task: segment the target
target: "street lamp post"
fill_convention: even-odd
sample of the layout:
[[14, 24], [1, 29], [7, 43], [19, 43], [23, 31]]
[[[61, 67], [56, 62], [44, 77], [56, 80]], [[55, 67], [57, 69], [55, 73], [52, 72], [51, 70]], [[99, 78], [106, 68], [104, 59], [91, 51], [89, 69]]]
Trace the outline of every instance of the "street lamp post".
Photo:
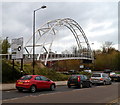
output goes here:
[[41, 9], [47, 8], [45, 7], [47, 6], [42, 6], [42, 7], [35, 10], [34, 9], [33, 16], [33, 74], [34, 76], [34, 71], [35, 59], [35, 12]]

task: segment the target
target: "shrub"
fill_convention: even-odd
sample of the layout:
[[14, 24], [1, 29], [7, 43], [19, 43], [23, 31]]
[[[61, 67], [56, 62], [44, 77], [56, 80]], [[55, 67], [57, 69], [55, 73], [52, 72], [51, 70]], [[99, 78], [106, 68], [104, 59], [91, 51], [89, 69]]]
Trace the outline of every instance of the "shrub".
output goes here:
[[78, 73], [84, 75], [86, 75], [89, 79], [91, 76], [93, 74], [88, 72], [82, 71]]
[[2, 82], [4, 83], [11, 82], [15, 82], [19, 77], [20, 79], [20, 72], [16, 66], [14, 69], [14, 71], [10, 62], [10, 61], [3, 60], [2, 63]]
[[[2, 82], [5, 83], [14, 82], [21, 77], [21, 73], [19, 69], [20, 69], [20, 64], [17, 62], [15, 62], [14, 71], [12, 67], [12, 62], [7, 60], [2, 60]], [[36, 64], [35, 67], [35, 74], [37, 75], [41, 75], [45, 76], [50, 79], [54, 81], [60, 81], [67, 80], [69, 76], [67, 75], [61, 74], [56, 72], [55, 70], [47, 68], [40, 68], [40, 66]], [[24, 64], [24, 70], [23, 75], [26, 74], [32, 75], [33, 74], [33, 70], [31, 69], [33, 69], [31, 63], [27, 64]]]
[[39, 75], [43, 75], [50, 79], [54, 81], [60, 81], [67, 80], [69, 76], [67, 75], [62, 74], [58, 73], [55, 71], [51, 69], [46, 68], [42, 68], [44, 69], [37, 70], [37, 74]]

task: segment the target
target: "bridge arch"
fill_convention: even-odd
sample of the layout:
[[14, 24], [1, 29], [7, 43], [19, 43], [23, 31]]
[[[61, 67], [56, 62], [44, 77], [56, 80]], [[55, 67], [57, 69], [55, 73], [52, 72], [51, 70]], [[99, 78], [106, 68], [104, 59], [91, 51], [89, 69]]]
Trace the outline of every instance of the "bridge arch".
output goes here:
[[[74, 20], [69, 18], [65, 18], [63, 19], [58, 19], [50, 21], [49, 21], [44, 24], [39, 28], [37, 30], [35, 33], [36, 40], [35, 45], [37, 47], [41, 47], [40, 50], [40, 52], [38, 58], [40, 58], [41, 53], [43, 49], [45, 50], [47, 55], [46, 55], [44, 63], [46, 66], [48, 58], [51, 48], [52, 45], [54, 41], [56, 36], [57, 36], [57, 32], [59, 31], [58, 27], [62, 27], [64, 26], [68, 28], [74, 36], [75, 39], [79, 50], [79, 55], [85, 56], [84, 55], [83, 53], [85, 52], [85, 54], [86, 52], [88, 56], [86, 57], [93, 59], [93, 56], [92, 51], [90, 47], [90, 45], [86, 36], [83, 30], [79, 24]], [[26, 44], [24, 48], [25, 48], [28, 53], [31, 53], [32, 49], [33, 46], [31, 45], [29, 45], [29, 43], [32, 38], [33, 37], [31, 37]], [[28, 48], [31, 47], [30, 51], [28, 51]], [[48, 45], [48, 48], [45, 47], [45, 45]], [[41, 43], [38, 42], [41, 40]], [[83, 52], [83, 48], [85, 51]], [[84, 47], [83, 45], [84, 42]]]

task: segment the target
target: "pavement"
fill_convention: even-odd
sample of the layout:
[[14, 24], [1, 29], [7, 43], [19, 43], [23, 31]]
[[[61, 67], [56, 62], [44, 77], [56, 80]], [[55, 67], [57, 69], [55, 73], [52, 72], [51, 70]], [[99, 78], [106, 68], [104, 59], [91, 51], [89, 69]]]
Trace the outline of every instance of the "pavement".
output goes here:
[[[8, 83], [4, 84], [0, 84], [0, 91], [15, 90], [16, 88], [15, 83]], [[55, 81], [56, 85], [58, 86], [67, 85], [67, 81]]]

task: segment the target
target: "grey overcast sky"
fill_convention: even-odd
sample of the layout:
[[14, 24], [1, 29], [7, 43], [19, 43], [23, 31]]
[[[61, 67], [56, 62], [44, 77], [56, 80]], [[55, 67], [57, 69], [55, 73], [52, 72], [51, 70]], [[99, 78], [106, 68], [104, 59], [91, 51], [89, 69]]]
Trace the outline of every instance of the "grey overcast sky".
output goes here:
[[[118, 48], [118, 2], [2, 2], [2, 38], [9, 37], [9, 40], [23, 36], [24, 37], [24, 41], [25, 43], [32, 34], [32, 28], [33, 10], [38, 8], [42, 6], [42, 5], [46, 5], [48, 7], [47, 8], [36, 13], [36, 28], [37, 28], [46, 22], [50, 20], [52, 20], [60, 18], [69, 18], [73, 19], [77, 22], [78, 22], [84, 31], [88, 39], [90, 44], [93, 49], [100, 49], [100, 46], [106, 41], [110, 41], [114, 43], [113, 47]], [[58, 43], [60, 49], [61, 44]], [[94, 45], [91, 45], [91, 43], [94, 43]], [[63, 35], [60, 37], [64, 37]]]

